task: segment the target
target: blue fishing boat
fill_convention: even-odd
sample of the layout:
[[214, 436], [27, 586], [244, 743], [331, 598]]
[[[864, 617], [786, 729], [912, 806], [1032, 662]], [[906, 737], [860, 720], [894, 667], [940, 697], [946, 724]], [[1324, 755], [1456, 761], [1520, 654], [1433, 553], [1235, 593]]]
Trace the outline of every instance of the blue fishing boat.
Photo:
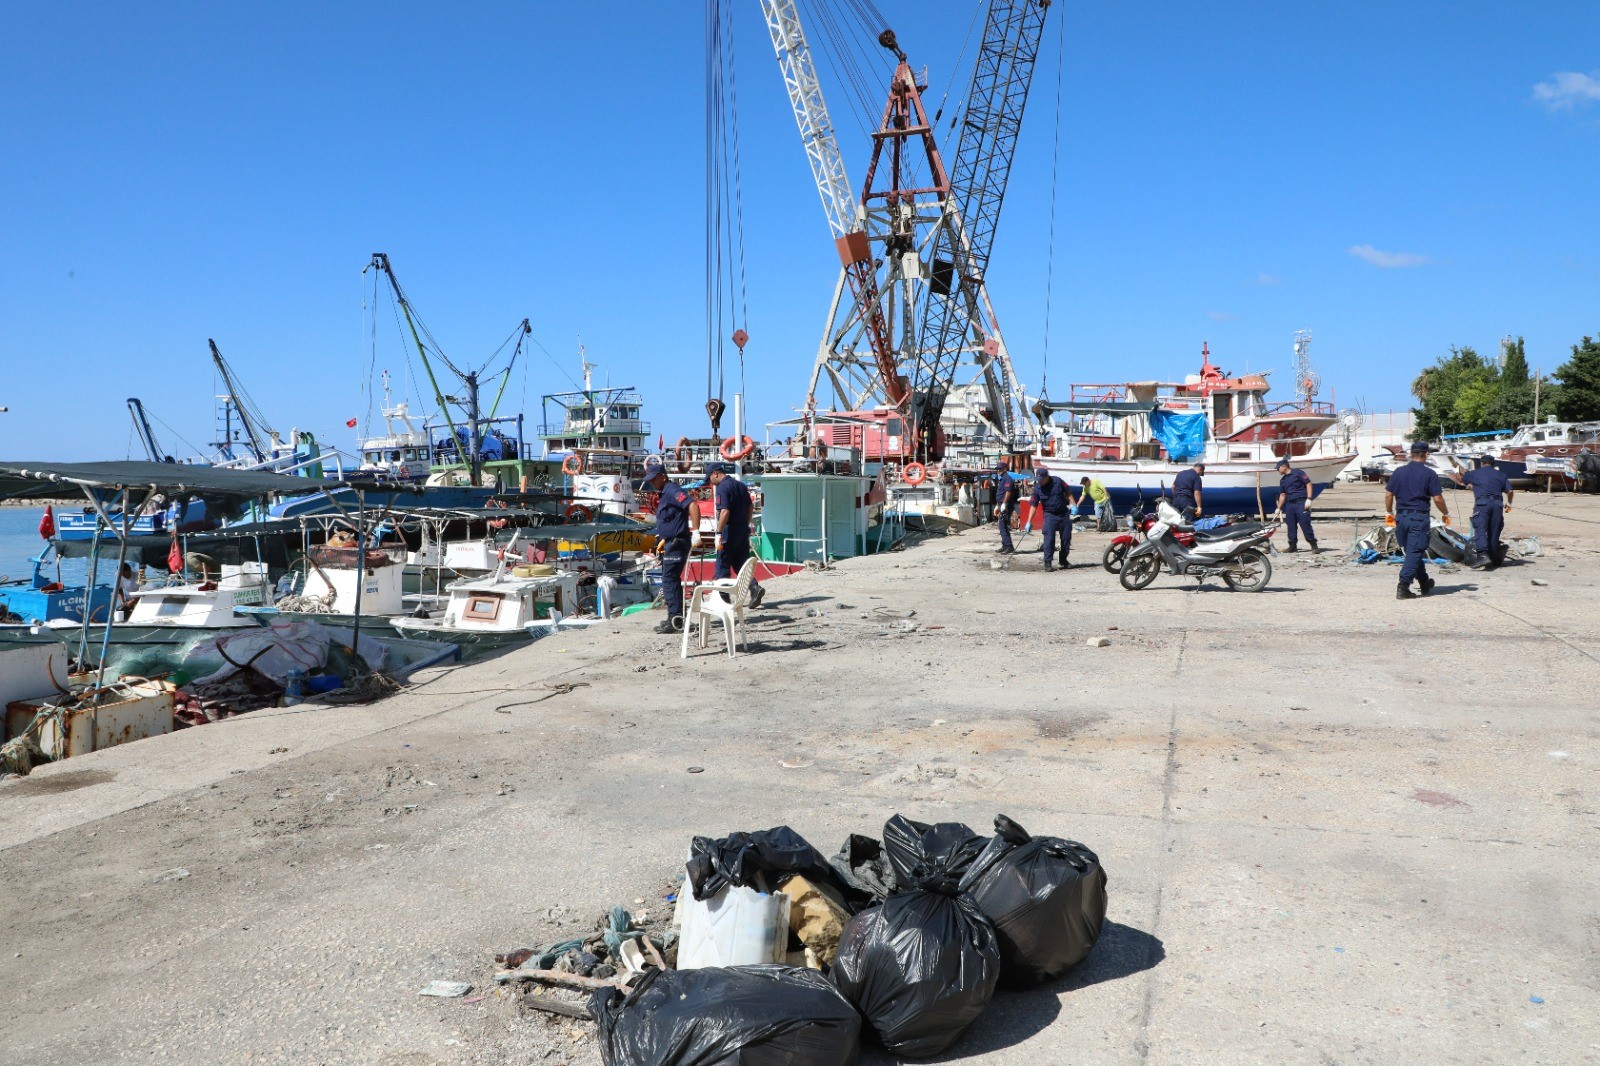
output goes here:
[[65, 584], [61, 579], [58, 558], [54, 559], [57, 565], [54, 580], [45, 570], [46, 564], [52, 561], [53, 551], [48, 547], [38, 556], [29, 560], [34, 564], [32, 578], [0, 581], [0, 607], [23, 622], [46, 622], [54, 620], [82, 621], [85, 610], [90, 610], [93, 621], [105, 621], [112, 603], [113, 589], [110, 585], [96, 584], [91, 591], [86, 585]]

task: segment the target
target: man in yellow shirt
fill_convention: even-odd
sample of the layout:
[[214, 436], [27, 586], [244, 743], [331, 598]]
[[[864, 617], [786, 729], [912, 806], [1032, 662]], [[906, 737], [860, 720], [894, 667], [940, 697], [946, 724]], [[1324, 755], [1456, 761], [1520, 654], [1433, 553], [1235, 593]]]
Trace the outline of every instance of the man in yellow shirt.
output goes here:
[[1114, 514], [1109, 493], [1101, 481], [1085, 476], [1079, 481], [1084, 493], [1094, 504], [1097, 526], [1100, 531], [1111, 531], [1115, 524]]

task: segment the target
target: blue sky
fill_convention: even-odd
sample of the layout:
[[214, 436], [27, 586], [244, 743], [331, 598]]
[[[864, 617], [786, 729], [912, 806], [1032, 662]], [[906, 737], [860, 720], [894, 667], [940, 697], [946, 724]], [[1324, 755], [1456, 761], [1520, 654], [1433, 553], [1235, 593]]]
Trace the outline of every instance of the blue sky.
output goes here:
[[[668, 436], [704, 433], [703, 13], [700, 3], [372, 5], [127, 3], [9, 4], [0, 13], [0, 139], [0, 364], [0, 455], [80, 459], [130, 454], [125, 396], [143, 397], [170, 452], [209, 440], [213, 386], [205, 340], [214, 336], [270, 420], [348, 446], [344, 419], [367, 415], [362, 269], [373, 251], [388, 251], [410, 296], [451, 355], [481, 363], [524, 315], [556, 363], [537, 348], [510, 394], [528, 401], [571, 384], [579, 336], [613, 382], [642, 386], [654, 425]], [[1060, 169], [1048, 374], [1053, 394], [1072, 382], [1175, 376], [1193, 369], [1203, 340], [1226, 367], [1288, 370], [1291, 331], [1310, 327], [1323, 380], [1342, 403], [1405, 407], [1410, 377], [1453, 343], [1493, 350], [1503, 333], [1526, 335], [1530, 361], [1551, 370], [1580, 336], [1599, 332], [1600, 5], [1591, 4], [1185, 2], [1055, 5], [989, 278], [1014, 359], [1035, 389], [1042, 375], [1058, 28], [1065, 30]], [[736, 8], [751, 341], [747, 367], [753, 422], [782, 417], [801, 401], [837, 264], [754, 0]], [[939, 96], [977, 5], [969, 0], [877, 0]], [[823, 73], [854, 181], [861, 181], [867, 145], [827, 67]], [[387, 319], [376, 358], [403, 378], [405, 355]]]

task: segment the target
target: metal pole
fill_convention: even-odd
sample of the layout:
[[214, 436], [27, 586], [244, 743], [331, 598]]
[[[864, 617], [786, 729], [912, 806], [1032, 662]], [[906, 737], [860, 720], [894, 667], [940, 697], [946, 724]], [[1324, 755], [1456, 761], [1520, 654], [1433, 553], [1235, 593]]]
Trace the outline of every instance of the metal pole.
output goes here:
[[479, 385], [476, 371], [466, 375], [468, 398], [469, 428], [469, 444], [471, 451], [469, 459], [469, 474], [471, 486], [478, 487], [481, 483], [481, 462], [479, 394]]
[[101, 698], [99, 690], [103, 684], [110, 637], [114, 624], [115, 607], [120, 588], [121, 572], [126, 556], [129, 531], [130, 491], [124, 488], [121, 506], [121, 528], [118, 532], [119, 542], [118, 560], [115, 572], [112, 597], [103, 631], [101, 653], [95, 683], [96, 692], [92, 702], [91, 721], [91, 732], [97, 731], [97, 710]]
[[87, 582], [85, 587], [84, 616], [77, 656], [80, 669], [84, 667], [89, 629], [92, 617], [94, 592], [97, 575], [101, 523], [104, 521], [97, 501], [92, 497], [93, 489], [84, 486], [84, 491], [95, 505], [96, 517], [90, 556], [90, 564]]
[[825, 569], [828, 565], [828, 489], [829, 479], [825, 474], [819, 478], [822, 489], [822, 526], [821, 533], [822, 553], [821, 564]]
[[357, 555], [356, 566], [357, 586], [355, 592], [354, 615], [352, 642], [352, 678], [354, 674], [354, 660], [360, 660], [359, 644], [362, 598], [365, 575], [365, 523], [364, 492], [359, 488], [355, 490], [358, 504], [358, 520], [356, 528], [356, 541]]

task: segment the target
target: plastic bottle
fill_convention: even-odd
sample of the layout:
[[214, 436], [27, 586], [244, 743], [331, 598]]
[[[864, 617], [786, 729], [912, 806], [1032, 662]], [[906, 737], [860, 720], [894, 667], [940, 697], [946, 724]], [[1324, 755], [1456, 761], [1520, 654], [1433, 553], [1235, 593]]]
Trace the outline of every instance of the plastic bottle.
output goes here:
[[284, 706], [296, 706], [303, 702], [303, 672], [297, 668], [290, 668], [286, 674], [285, 690], [283, 702]]

